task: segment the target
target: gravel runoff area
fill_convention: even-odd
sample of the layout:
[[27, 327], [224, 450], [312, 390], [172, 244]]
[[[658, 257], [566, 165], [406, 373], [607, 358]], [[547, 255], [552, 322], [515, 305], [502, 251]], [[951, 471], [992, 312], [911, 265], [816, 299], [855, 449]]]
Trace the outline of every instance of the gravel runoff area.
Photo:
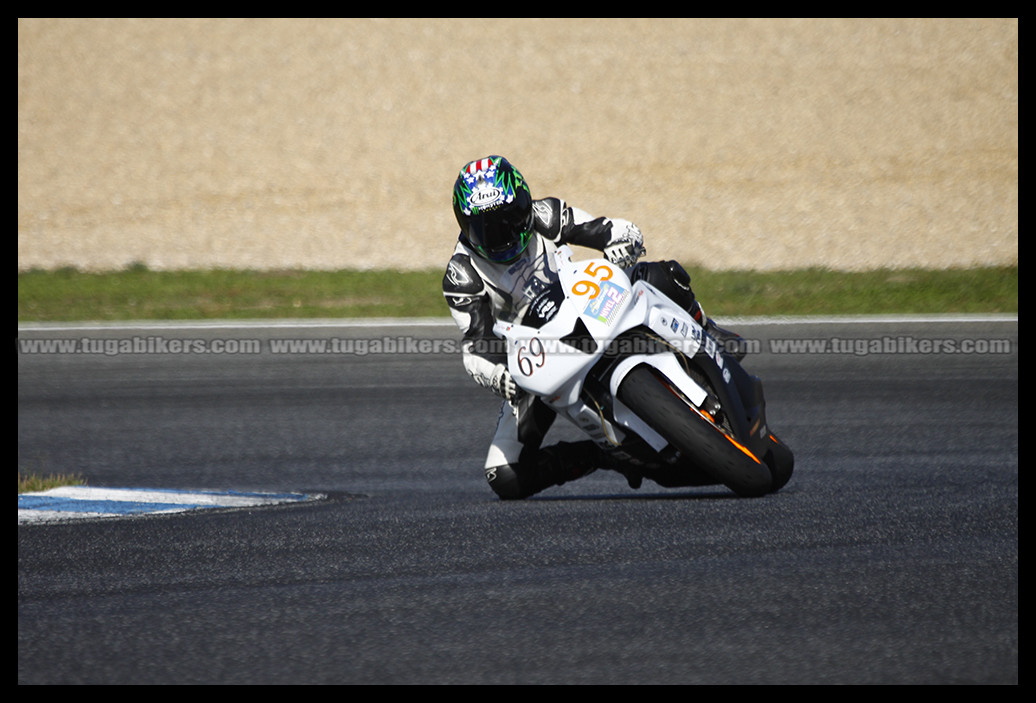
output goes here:
[[1004, 19], [18, 19], [18, 268], [74, 266], [84, 270], [110, 270], [141, 262], [152, 268], [437, 268], [446, 264], [458, 233], [449, 202], [452, 181], [465, 161], [494, 152], [506, 155], [524, 172], [536, 197], [557, 195], [590, 212], [635, 220], [645, 233], [649, 258], [677, 258], [690, 267], [776, 269], [820, 266], [846, 270], [917, 266], [940, 268], [1018, 263], [1018, 20]]

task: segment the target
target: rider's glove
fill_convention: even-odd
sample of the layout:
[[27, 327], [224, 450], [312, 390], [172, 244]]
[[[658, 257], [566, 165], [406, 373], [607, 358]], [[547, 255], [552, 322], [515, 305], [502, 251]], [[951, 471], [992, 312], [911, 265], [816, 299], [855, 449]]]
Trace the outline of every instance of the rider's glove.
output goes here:
[[630, 222], [622, 220], [612, 220], [613, 231], [617, 230], [618, 236], [612, 243], [604, 248], [605, 258], [611, 263], [625, 269], [634, 265], [640, 257], [647, 253], [643, 243], [643, 235], [637, 226]]
[[495, 369], [490, 379], [489, 387], [498, 395], [507, 400], [513, 400], [517, 397], [519, 390], [513, 378], [504, 364], [498, 364]]

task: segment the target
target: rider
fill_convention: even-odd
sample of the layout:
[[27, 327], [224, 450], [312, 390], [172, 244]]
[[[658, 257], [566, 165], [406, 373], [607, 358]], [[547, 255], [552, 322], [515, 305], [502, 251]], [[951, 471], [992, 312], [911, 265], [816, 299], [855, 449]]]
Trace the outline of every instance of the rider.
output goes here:
[[626, 270], [632, 280], [646, 280], [688, 310], [709, 332], [730, 346], [741, 338], [718, 327], [705, 316], [690, 287], [690, 277], [677, 261], [637, 262], [646, 252], [640, 228], [627, 220], [592, 216], [555, 197], [534, 200], [523, 176], [508, 160], [496, 154], [469, 162], [460, 171], [453, 188], [453, 207], [461, 232], [443, 279], [443, 291], [451, 313], [463, 333], [462, 347], [464, 368], [479, 385], [489, 388], [504, 399], [495, 433], [485, 463], [485, 474], [493, 490], [502, 499], [520, 499], [604, 467], [624, 473], [633, 488], [640, 486], [641, 473], [628, 457], [615, 457], [589, 440], [540, 447], [556, 413], [536, 397], [521, 392], [510, 375], [503, 346], [494, 341], [493, 326], [498, 318], [515, 319], [552, 307], [547, 292], [555, 270], [553, 253], [558, 245], [569, 244], [601, 250], [608, 261]]

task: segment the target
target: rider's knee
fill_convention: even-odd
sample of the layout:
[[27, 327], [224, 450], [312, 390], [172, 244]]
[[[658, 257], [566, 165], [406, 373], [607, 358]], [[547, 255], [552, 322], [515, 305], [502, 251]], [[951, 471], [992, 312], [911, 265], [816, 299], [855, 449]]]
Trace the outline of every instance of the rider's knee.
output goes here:
[[521, 486], [517, 472], [514, 466], [509, 464], [485, 468], [485, 474], [490, 486], [501, 500], [513, 500], [525, 498], [528, 494]]

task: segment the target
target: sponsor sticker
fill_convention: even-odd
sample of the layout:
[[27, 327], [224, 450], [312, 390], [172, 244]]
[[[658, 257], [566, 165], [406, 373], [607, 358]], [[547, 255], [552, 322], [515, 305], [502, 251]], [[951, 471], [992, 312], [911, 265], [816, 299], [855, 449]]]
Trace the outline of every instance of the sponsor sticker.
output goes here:
[[609, 281], [603, 281], [600, 285], [600, 294], [591, 300], [585, 309], [583, 313], [608, 325], [612, 323], [621, 307], [629, 295], [629, 291], [625, 288]]

